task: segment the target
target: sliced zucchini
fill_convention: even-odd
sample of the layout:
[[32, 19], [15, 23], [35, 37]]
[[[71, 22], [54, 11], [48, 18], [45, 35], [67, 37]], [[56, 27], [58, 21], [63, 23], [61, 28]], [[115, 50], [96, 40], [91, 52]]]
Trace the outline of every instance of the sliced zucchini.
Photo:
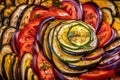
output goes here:
[[9, 44], [11, 39], [13, 35], [16, 30], [14, 27], [8, 27], [6, 28], [5, 28], [2, 34], [1, 39], [1, 45], [8, 44]]
[[[51, 61], [51, 52], [49, 47], [50, 45], [48, 43], [48, 39], [49, 41], [48, 36], [49, 38], [49, 33], [51, 29], [52, 28], [56, 26], [62, 22], [64, 20], [56, 20], [50, 23], [50, 24], [46, 29], [44, 33], [43, 40], [42, 39], [43, 43], [43, 45], [44, 49], [43, 47], [44, 54], [47, 58], [47, 59]], [[51, 43], [51, 42], [50, 41], [50, 43]]]
[[120, 38], [120, 18], [115, 17], [114, 20], [112, 27], [117, 31], [117, 38]]
[[101, 0], [92, 0], [94, 3], [95, 1], [96, 5], [97, 3], [100, 8], [106, 7], [111, 9], [112, 10], [112, 14], [113, 16], [117, 16], [118, 14], [118, 9], [114, 2], [109, 0], [103, 0], [105, 1]]
[[112, 25], [114, 20], [111, 9], [109, 8], [102, 8], [101, 11], [102, 9], [103, 17], [103, 21], [104, 21], [110, 25]]
[[110, 44], [105, 48], [105, 51], [110, 51], [114, 49], [115, 49], [115, 48], [120, 46], [120, 39], [118, 39], [116, 40]]
[[18, 80], [19, 79], [18, 74], [18, 58], [17, 55], [14, 59], [13, 63], [12, 64], [11, 74], [13, 75], [11, 75], [12, 77], [11, 76], [12, 79], [13, 80]]
[[73, 25], [69, 30], [67, 33], [68, 33], [67, 36], [68, 39], [70, 43], [74, 45], [79, 47], [82, 46], [87, 45], [91, 40], [91, 34], [90, 36], [91, 32], [88, 30], [90, 29], [86, 29], [88, 28], [81, 26], [83, 25], [78, 24], [77, 25]]
[[[51, 30], [50, 34], [51, 34], [53, 35], [48, 35], [52, 37], [51, 48], [52, 48], [52, 52], [60, 59], [65, 62], [76, 62], [80, 60], [82, 56], [78, 56], [69, 54], [63, 51], [62, 48], [61, 48], [59, 43], [57, 39], [57, 33], [60, 28], [60, 27], [57, 26], [54, 31], [55, 32], [51, 33], [53, 31]], [[53, 29], [54, 29], [54, 28], [53, 27]]]
[[29, 67], [30, 67], [32, 63], [33, 55], [32, 57], [31, 53], [24, 53], [20, 61], [20, 72], [19, 70], [20, 74], [20, 80], [25, 80], [25, 72], [28, 66]]
[[83, 73], [87, 71], [87, 69], [85, 69], [79, 70], [70, 68], [69, 66], [64, 63], [53, 53], [52, 55], [52, 59], [54, 64], [56, 68], [57, 69], [62, 73], [68, 75], [72, 74], [73, 75], [79, 74]]
[[10, 26], [16, 27], [17, 23], [17, 21], [18, 21], [21, 14], [27, 6], [28, 5], [25, 4], [18, 6], [14, 11], [10, 17], [9, 23], [9, 27]]
[[15, 54], [13, 53], [9, 54], [11, 53], [9, 53], [3, 56], [2, 67], [2, 73], [5, 79], [6, 80], [12, 80], [12, 75], [11, 77], [12, 73], [11, 75], [12, 64], [15, 57]]
[[[96, 48], [98, 44], [98, 39], [97, 38], [94, 30], [93, 27], [81, 21], [77, 21], [73, 22], [75, 24], [72, 24], [72, 22], [67, 25], [66, 24], [61, 27], [61, 30], [60, 28], [57, 35], [58, 39], [58, 40], [61, 46], [64, 51], [70, 54], [80, 55], [84, 55], [89, 53], [87, 52], [93, 51], [95, 48], [96, 50]], [[85, 31], [81, 33], [82, 35], [86, 36], [90, 36], [86, 42], [86, 43], [81, 44], [83, 45], [80, 44], [76, 46], [77, 45], [73, 45], [77, 43], [75, 42], [74, 44], [70, 42], [72, 40], [68, 37], [73, 34], [71, 34], [71, 32], [68, 36], [68, 33], [71, 31], [69, 31], [73, 25], [74, 26], [75, 26], [78, 28], [80, 28], [76, 26], [77, 25], [85, 27], [86, 31], [87, 31], [89, 32], [85, 32]], [[80, 29], [78, 32], [78, 29], [74, 29], [73, 28], [72, 33], [74, 34], [77, 35], [75, 34], [80, 32]], [[79, 38], [76, 39], [76, 37], [74, 38], [77, 42], [77, 40], [78, 39], [80, 40], [80, 38]], [[83, 38], [81, 36], [82, 40]], [[74, 30], [74, 33], [73, 32]], [[82, 34], [83, 33], [85, 34]]]
[[15, 0], [14, 2], [15, 6], [19, 6], [19, 5], [27, 3], [28, 0]]
[[30, 14], [32, 10], [34, 7], [35, 6], [29, 6], [31, 7], [26, 7], [26, 8], [22, 13], [22, 14], [19, 19], [17, 23], [17, 28], [19, 29], [23, 29], [25, 25], [29, 22]]

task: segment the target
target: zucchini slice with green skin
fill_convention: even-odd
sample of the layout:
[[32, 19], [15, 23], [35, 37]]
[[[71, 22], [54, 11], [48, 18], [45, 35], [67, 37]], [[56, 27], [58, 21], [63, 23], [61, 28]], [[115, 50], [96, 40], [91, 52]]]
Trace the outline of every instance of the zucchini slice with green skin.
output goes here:
[[114, 21], [112, 26], [117, 32], [117, 38], [120, 38], [120, 18], [116, 17], [114, 17]]
[[11, 26], [16, 27], [17, 23], [17, 21], [18, 21], [21, 14], [28, 5], [27, 4], [23, 4], [19, 6], [18, 6], [11, 15], [10, 18], [9, 22], [9, 26]]
[[64, 63], [53, 53], [52, 55], [52, 59], [55, 66], [57, 70], [58, 70], [62, 73], [68, 75], [75, 75], [83, 73], [89, 70], [85, 69], [79, 70], [70, 68], [69, 66]]
[[86, 45], [87, 44], [91, 41], [91, 37], [90, 34], [91, 34], [89, 30], [89, 29], [86, 28], [79, 24], [75, 25], [73, 25], [69, 30], [67, 36], [68, 39], [70, 43], [74, 45], [79, 47], [82, 46]]
[[12, 75], [11, 77], [12, 73], [11, 75], [12, 64], [15, 57], [15, 53], [9, 53], [3, 56], [2, 67], [2, 73], [5, 79], [6, 80], [12, 80]]
[[46, 29], [43, 35], [44, 35], [43, 38], [42, 43], [43, 41], [43, 47], [44, 55], [45, 55], [47, 59], [51, 61], [51, 52], [49, 46], [49, 41], [48, 43], [49, 38], [47, 37], [49, 37], [49, 33], [51, 29], [52, 28], [53, 28], [61, 23], [63, 20], [56, 20], [50, 23], [50, 24]]
[[1, 39], [1, 45], [8, 44], [9, 44], [11, 39], [13, 35], [16, 30], [16, 28], [12, 27], [9, 27], [5, 28], [2, 34]]
[[88, 68], [86, 69], [90, 68], [89, 69], [96, 66], [100, 61], [101, 61], [102, 57], [100, 57], [94, 60], [80, 60], [79, 62], [69, 63], [68, 62], [69, 67], [77, 69], [84, 69]]
[[29, 6], [31, 7], [26, 7], [22, 13], [22, 16], [21, 14], [17, 23], [17, 27], [15, 28], [22, 29], [23, 29], [25, 25], [29, 22], [30, 14], [32, 10], [34, 7], [35, 6]]
[[112, 25], [114, 21], [111, 9], [107, 8], [102, 8], [101, 11], [102, 9], [103, 17], [103, 21], [104, 21], [110, 25]]
[[[84, 22], [80, 21], [73, 22], [74, 24], [74, 25], [71, 23], [67, 24], [72, 26], [67, 28], [66, 26], [68, 26], [66, 24], [62, 26], [61, 30], [60, 28], [57, 34], [58, 40], [61, 46], [64, 51], [70, 54], [79, 55], [84, 55], [89, 53], [87, 52], [90, 52], [94, 50], [94, 48], [95, 50], [98, 44], [98, 40], [95, 33], [95, 29], [93, 29], [93, 27], [89, 25]], [[88, 29], [88, 32], [86, 33], [87, 35], [90, 34], [90, 40], [87, 40], [89, 41], [85, 44], [80, 46], [78, 46], [71, 44], [70, 39], [68, 39], [69, 36], [68, 35], [70, 28], [75, 25], [76, 22], [76, 25], [81, 25]], [[80, 32], [76, 29], [73, 30], [77, 30], [76, 33], [77, 31]]]
[[[72, 55], [65, 52], [62, 49], [57, 39], [57, 33], [60, 28], [59, 26], [56, 26], [55, 30], [54, 31], [53, 34], [51, 33], [50, 34], [52, 34], [52, 42], [51, 42], [51, 48], [52, 48], [52, 51], [59, 59], [65, 62], [76, 62], [80, 60], [82, 56], [76, 56], [76, 55]], [[51, 35], [48, 35], [51, 36]], [[53, 29], [54, 29], [54, 28]]]
[[31, 53], [24, 53], [20, 61], [20, 72], [19, 70], [20, 74], [20, 80], [25, 80], [25, 72], [27, 68], [27, 67], [31, 67], [33, 57]]
[[12, 80], [18, 80], [18, 59], [17, 55], [14, 59], [14, 60], [12, 64], [12, 70], [11, 68], [12, 73], [11, 71], [12, 76]]

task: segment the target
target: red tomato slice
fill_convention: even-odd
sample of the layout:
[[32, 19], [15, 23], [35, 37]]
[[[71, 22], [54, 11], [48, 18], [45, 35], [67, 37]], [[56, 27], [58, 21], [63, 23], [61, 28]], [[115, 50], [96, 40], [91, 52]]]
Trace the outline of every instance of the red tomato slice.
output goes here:
[[64, 10], [69, 14], [71, 15], [72, 19], [77, 19], [78, 15], [77, 17], [78, 13], [77, 15], [77, 10], [76, 9], [72, 3], [63, 1], [61, 6], [63, 7], [63, 11]]
[[53, 71], [53, 67], [52, 66], [46, 59], [43, 55], [43, 52], [41, 50], [38, 54], [37, 59], [36, 63], [37, 61], [36, 67], [38, 74], [41, 79], [42, 80], [55, 80], [55, 77]]
[[99, 47], [103, 47], [106, 42], [111, 38], [112, 34], [112, 29], [107, 23], [103, 22], [101, 27], [100, 30], [97, 35], [99, 42]]
[[115, 70], [108, 70], [110, 71], [102, 70], [93, 70], [93, 71], [81, 74], [80, 77], [82, 80], [106, 80], [108, 78], [113, 77], [117, 74], [115, 74]]
[[83, 5], [83, 8], [84, 14], [83, 18], [85, 22], [91, 25], [96, 29], [98, 28], [96, 27], [98, 23], [99, 20], [98, 19], [97, 11], [96, 10], [93, 6], [89, 5]]

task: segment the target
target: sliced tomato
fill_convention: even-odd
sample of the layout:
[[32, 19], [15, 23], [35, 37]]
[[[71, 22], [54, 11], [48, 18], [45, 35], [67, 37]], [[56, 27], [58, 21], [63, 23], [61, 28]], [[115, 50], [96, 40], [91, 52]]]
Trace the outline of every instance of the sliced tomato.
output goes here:
[[106, 42], [111, 38], [112, 34], [112, 29], [107, 23], [103, 22], [99, 32], [98, 31], [97, 35], [99, 42], [99, 47], [103, 47]]
[[29, 22], [25, 27], [23, 30], [22, 29], [18, 37], [19, 51], [19, 58], [20, 60], [22, 56], [25, 52], [29, 52], [33, 53], [33, 46], [35, 39], [37, 28], [41, 21], [47, 17], [49, 16], [47, 15], [43, 16], [41, 16], [41, 17]]
[[78, 15], [77, 12], [76, 8], [75, 7], [72, 3], [64, 1], [63, 1], [61, 5], [61, 6], [63, 9], [64, 10], [69, 14], [71, 15], [72, 19], [77, 19], [78, 16], [76, 15]]
[[98, 18], [98, 14], [95, 8], [96, 7], [94, 7], [90, 5], [85, 4], [84, 6], [83, 4], [83, 8], [84, 14], [83, 18], [85, 22], [91, 25], [96, 29], [97, 29], [97, 25], [99, 20]]
[[36, 66], [37, 72], [41, 80], [55, 80], [55, 77], [53, 71], [53, 67], [52, 66], [46, 59], [43, 55], [43, 51], [40, 51], [38, 54], [37, 59], [36, 63], [37, 62]]
[[105, 80], [111, 77], [113, 77], [117, 74], [115, 74], [115, 70], [114, 69], [112, 70], [107, 71], [105, 70], [93, 70], [89, 72], [81, 74], [80, 77], [80, 79], [85, 80]]

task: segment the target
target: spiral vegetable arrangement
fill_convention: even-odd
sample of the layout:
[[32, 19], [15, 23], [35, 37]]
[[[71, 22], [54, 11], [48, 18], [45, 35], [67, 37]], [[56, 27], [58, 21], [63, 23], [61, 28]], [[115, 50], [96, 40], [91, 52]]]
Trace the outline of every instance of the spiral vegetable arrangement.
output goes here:
[[120, 1], [99, 1], [91, 0], [85, 2], [81, 0], [61, 0], [63, 1], [55, 0], [48, 0], [44, 1], [40, 0], [25, 0], [21, 1], [17, 0], [1, 0], [0, 3], [0, 43], [0, 80], [59, 80], [57, 79], [64, 80], [106, 80], [118, 77], [119, 73], [120, 61], [120, 54], [119, 56], [120, 50], [120, 17]]

